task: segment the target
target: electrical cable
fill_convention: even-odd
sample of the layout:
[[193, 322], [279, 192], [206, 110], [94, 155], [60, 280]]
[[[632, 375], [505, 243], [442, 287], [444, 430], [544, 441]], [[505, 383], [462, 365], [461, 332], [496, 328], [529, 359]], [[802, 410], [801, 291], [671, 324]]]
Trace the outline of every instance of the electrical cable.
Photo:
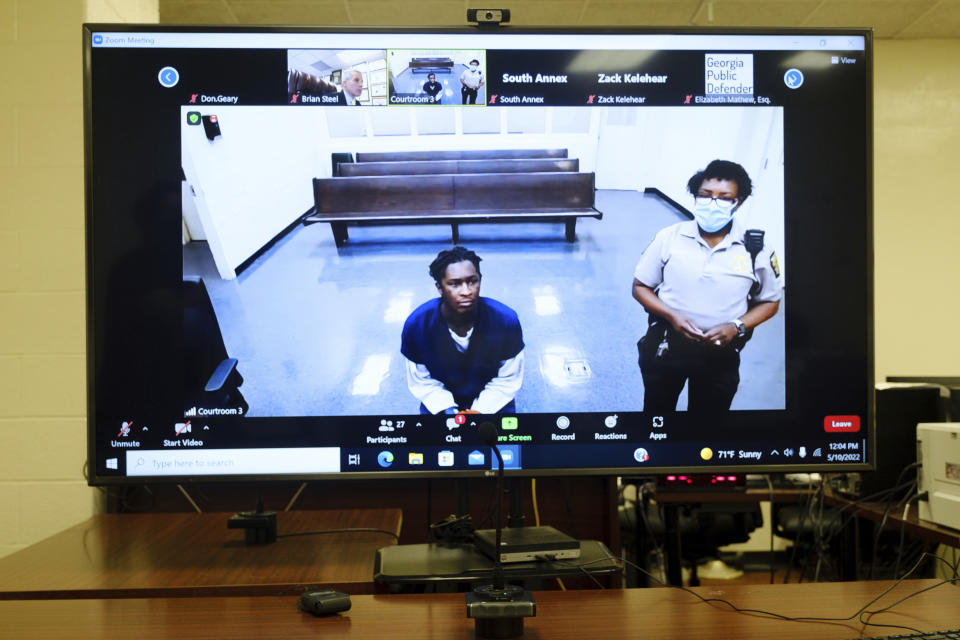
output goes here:
[[[806, 503], [801, 510], [801, 518], [798, 526], [796, 538], [794, 541], [790, 559], [786, 570], [783, 583], [788, 584], [792, 569], [796, 561], [796, 555], [800, 545], [800, 539], [803, 533], [803, 527], [806, 521], [806, 515], [815, 496], [812, 489], [812, 479], [808, 476], [808, 494]], [[798, 582], [802, 582], [802, 573]], [[773, 523], [770, 524], [773, 528]]]
[[[540, 516], [539, 512], [536, 488], [536, 478], [531, 478], [531, 487], [530, 485], [534, 518], [535, 526], [540, 527]], [[567, 590], [564, 583], [560, 578], [556, 578], [556, 581], [562, 592]]]
[[910, 505], [911, 502], [922, 497], [925, 494], [921, 492], [917, 492], [916, 494], [908, 499], [904, 505], [904, 509], [901, 518], [898, 547], [893, 575], [895, 579], [899, 572], [901, 557], [902, 557], [905, 532], [905, 526]]
[[[872, 551], [872, 555], [868, 579], [873, 580], [877, 556], [877, 551], [882, 533], [890, 513], [890, 509], [894, 506], [894, 503], [888, 502], [884, 509], [882, 517], [874, 535]], [[908, 489], [905, 497], [910, 496], [916, 488], [916, 481], [914, 480]], [[897, 509], [902, 504], [902, 500], [897, 503]], [[902, 478], [903, 471], [900, 473]]]
[[186, 499], [193, 507], [197, 513], [203, 513], [201, 509], [186, 490], [181, 484], [177, 484], [176, 486]]
[[769, 584], [774, 584], [775, 575], [774, 556], [774, 525], [773, 521], [774, 507], [774, 487], [769, 475], [770, 474], [765, 474], [765, 478], [769, 488], [770, 506], [769, 510], [770, 514], [770, 579]]
[[291, 511], [293, 506], [299, 498], [306, 487], [307, 483], [303, 481], [288, 503], [283, 511], [287, 512]]
[[[648, 489], [648, 483], [638, 486], [638, 497], [640, 500], [640, 505], [639, 510], [648, 534], [653, 542], [657, 557], [658, 566], [658, 570], [662, 580], [666, 580], [661, 549], [661, 545], [657, 540], [646, 513], [646, 506], [643, 501], [644, 495]], [[639, 562], [642, 559], [636, 558]], [[645, 558], [642, 562], [646, 562]]]

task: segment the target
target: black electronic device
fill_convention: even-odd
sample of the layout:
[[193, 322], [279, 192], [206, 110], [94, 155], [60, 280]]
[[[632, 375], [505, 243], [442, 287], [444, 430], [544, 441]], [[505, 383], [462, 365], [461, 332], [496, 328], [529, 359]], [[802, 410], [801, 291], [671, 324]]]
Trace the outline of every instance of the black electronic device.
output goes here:
[[[580, 542], [550, 526], [524, 526], [503, 528], [499, 550], [499, 560], [504, 563], [533, 561], [538, 560], [557, 560], [578, 558], [580, 554]], [[475, 544], [480, 551], [492, 559], [497, 558], [496, 529], [475, 530], [473, 538]]]
[[[483, 638], [514, 638], [523, 634], [524, 618], [536, 616], [536, 606], [531, 593], [519, 587], [505, 584], [503, 569], [503, 561], [500, 554], [493, 554], [493, 584], [478, 586], [466, 594], [466, 605], [467, 617], [475, 619], [475, 631], [477, 636]], [[491, 422], [482, 422], [478, 428], [478, 435], [481, 441], [490, 448], [497, 460], [497, 490], [494, 541], [495, 549], [502, 548], [502, 530], [503, 458], [497, 443], [498, 435], [496, 426]]]
[[[102, 24], [84, 26], [87, 437], [91, 484], [109, 484], [470, 478], [495, 473], [490, 451], [476, 445], [477, 424], [492, 419], [501, 429], [505, 473], [512, 481], [527, 477], [866, 471], [874, 465], [872, 34], [869, 30], [812, 28], [359, 28]], [[708, 199], [747, 228], [765, 231], [755, 256], [743, 250], [727, 267], [740, 286], [760, 273], [782, 304], [738, 353], [734, 341], [720, 345], [728, 375], [737, 360], [739, 381], [730, 404], [690, 411], [690, 386], [660, 411], [646, 405], [644, 373], [625, 347], [646, 335], [648, 314], [626, 288], [646, 247], [672, 229], [696, 229], [690, 180], [718, 158], [739, 165], [753, 184], [750, 197]], [[470, 334], [464, 355], [430, 310], [442, 302], [429, 265], [456, 242], [478, 254], [482, 303], [497, 335]], [[431, 104], [413, 70], [422, 62], [452, 69], [441, 105]], [[749, 308], [744, 304], [697, 314], [697, 327], [733, 327]], [[458, 74], [483, 79], [474, 104], [463, 104]], [[288, 93], [292, 71], [311, 76], [317, 92]], [[428, 397], [430, 380], [455, 388]], [[408, 376], [412, 364], [427, 369], [429, 380]], [[358, 89], [362, 105], [343, 110]]]
[[946, 418], [944, 402], [941, 396], [941, 387], [932, 384], [912, 383], [889, 383], [878, 385], [876, 393], [876, 427], [877, 449], [876, 470], [860, 473], [859, 495], [872, 495], [882, 491], [893, 490], [905, 494], [909, 492], [908, 487], [898, 485], [915, 481], [918, 475], [911, 467], [917, 460], [917, 423], [943, 422]]
[[212, 141], [217, 137], [221, 136], [221, 131], [219, 122], [219, 118], [215, 115], [203, 115], [202, 120], [204, 132], [208, 140]]
[[496, 26], [510, 21], [510, 9], [467, 9], [466, 16], [467, 22], [476, 23], [481, 26], [486, 25]]
[[747, 487], [747, 474], [741, 473], [681, 473], [661, 475], [657, 479], [657, 492], [662, 493], [681, 491], [698, 491], [709, 490], [732, 491], [745, 491]]
[[298, 608], [303, 611], [319, 616], [325, 616], [349, 610], [351, 607], [351, 602], [349, 594], [334, 590], [309, 590], [303, 593], [298, 602]]

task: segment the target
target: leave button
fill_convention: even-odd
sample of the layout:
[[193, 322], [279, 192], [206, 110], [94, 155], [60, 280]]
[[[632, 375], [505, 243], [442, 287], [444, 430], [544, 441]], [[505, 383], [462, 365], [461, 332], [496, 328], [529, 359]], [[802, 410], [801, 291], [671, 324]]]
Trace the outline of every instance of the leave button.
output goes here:
[[856, 415], [840, 415], [838, 416], [826, 416], [824, 419], [824, 431], [830, 433], [836, 433], [841, 432], [843, 433], [860, 432], [860, 417]]

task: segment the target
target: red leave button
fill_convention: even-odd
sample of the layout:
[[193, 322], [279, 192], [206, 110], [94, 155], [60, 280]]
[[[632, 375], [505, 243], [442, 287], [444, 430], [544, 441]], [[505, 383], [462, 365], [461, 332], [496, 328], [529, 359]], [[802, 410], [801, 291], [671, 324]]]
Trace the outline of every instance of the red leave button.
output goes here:
[[843, 432], [841, 433], [860, 432], [860, 417], [856, 415], [847, 415], [845, 416], [826, 416], [824, 419], [824, 428], [825, 432], [834, 433]]

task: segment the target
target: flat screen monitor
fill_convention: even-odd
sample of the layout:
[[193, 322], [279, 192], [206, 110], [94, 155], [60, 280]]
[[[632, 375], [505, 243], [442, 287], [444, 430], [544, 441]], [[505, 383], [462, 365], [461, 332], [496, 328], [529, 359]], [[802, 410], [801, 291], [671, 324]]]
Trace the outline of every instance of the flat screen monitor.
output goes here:
[[508, 473], [521, 475], [865, 469], [873, 461], [872, 212], [872, 38], [865, 30], [721, 30], [325, 29], [87, 25], [84, 30], [88, 435], [91, 481], [100, 484], [173, 480], [484, 475], [496, 465], [476, 433], [485, 420], [496, 423]]

